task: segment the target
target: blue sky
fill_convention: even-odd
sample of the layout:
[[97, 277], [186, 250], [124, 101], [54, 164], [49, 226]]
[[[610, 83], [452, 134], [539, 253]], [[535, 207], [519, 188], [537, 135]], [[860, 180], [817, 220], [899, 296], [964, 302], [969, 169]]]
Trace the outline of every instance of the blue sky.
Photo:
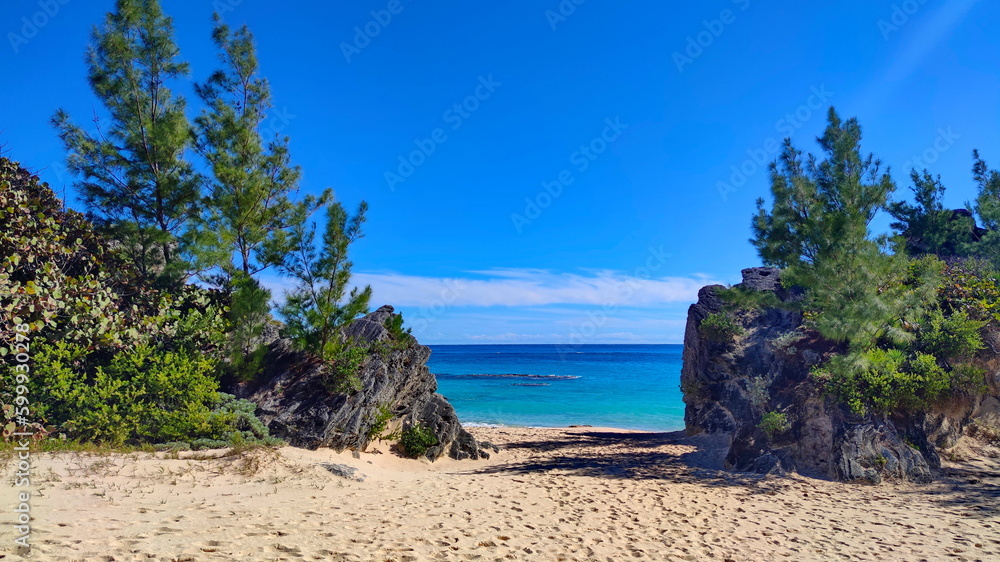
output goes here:
[[[292, 157], [303, 169], [302, 191], [314, 193], [331, 186], [349, 209], [365, 198], [371, 206], [366, 237], [354, 247], [356, 280], [374, 286], [373, 305], [394, 304], [424, 343], [680, 343], [688, 307], [703, 284], [739, 282], [740, 269], [760, 264], [747, 239], [755, 198], [768, 194], [766, 163], [783, 137], [790, 135], [799, 147], [813, 151], [829, 105], [862, 121], [866, 147], [891, 167], [903, 193], [910, 166], [928, 167], [945, 180], [948, 204], [958, 207], [975, 195], [970, 175], [972, 148], [999, 164], [998, 121], [1000, 8], [984, 0], [850, 1], [819, 3], [718, 0], [692, 3], [550, 0], [477, 3], [371, 0], [329, 3], [249, 0], [163, 1], [195, 80], [204, 80], [217, 65], [209, 34], [213, 6], [232, 24], [248, 23], [257, 38], [262, 70], [271, 82], [275, 104], [272, 129], [291, 138]], [[100, 110], [87, 86], [82, 58], [90, 30], [113, 5], [112, 1], [36, 0], [0, 4], [0, 63], [6, 84], [0, 91], [0, 143], [73, 203], [73, 179], [61, 169], [64, 152], [47, 120], [61, 106], [82, 124]], [[197, 107], [190, 81], [174, 87], [188, 98], [192, 117]]]

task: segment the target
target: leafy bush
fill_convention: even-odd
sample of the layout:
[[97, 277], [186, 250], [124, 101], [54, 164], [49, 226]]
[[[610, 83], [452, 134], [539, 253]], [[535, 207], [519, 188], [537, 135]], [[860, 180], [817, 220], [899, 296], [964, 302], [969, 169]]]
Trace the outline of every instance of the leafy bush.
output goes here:
[[771, 341], [772, 345], [775, 349], [787, 354], [792, 355], [797, 352], [796, 343], [805, 338], [805, 333], [798, 329], [796, 329], [782, 334]]
[[826, 389], [846, 404], [856, 413], [863, 414], [872, 411], [882, 414], [900, 411], [913, 411], [922, 409], [940, 398], [952, 387], [952, 373], [942, 367], [934, 356], [918, 352], [909, 357], [903, 350], [893, 348], [887, 349], [876, 348], [863, 352], [853, 352], [832, 357], [824, 366], [814, 371], [814, 375], [826, 384]]
[[934, 310], [924, 324], [919, 335], [919, 339], [923, 347], [930, 353], [943, 358], [968, 358], [985, 347], [980, 331], [988, 322], [970, 319], [965, 309], [957, 311], [946, 317], [941, 310]]
[[327, 375], [324, 382], [328, 390], [335, 393], [352, 394], [361, 390], [362, 383], [359, 374], [361, 366], [370, 354], [367, 346], [358, 345], [351, 342], [343, 342], [336, 346], [332, 352], [330, 358], [327, 362]]
[[765, 376], [760, 376], [749, 379], [747, 386], [747, 394], [752, 406], [760, 410], [766, 406], [770, 399], [769, 382]]
[[267, 348], [262, 341], [262, 336], [266, 328], [271, 321], [270, 308], [271, 293], [255, 279], [240, 272], [233, 277], [233, 288], [228, 319], [231, 334], [228, 349], [230, 363], [229, 370], [237, 380], [246, 381], [253, 380], [261, 373]]
[[736, 323], [727, 313], [723, 312], [709, 314], [702, 322], [699, 327], [702, 334], [709, 339], [721, 343], [729, 342], [744, 332], [743, 328]]
[[413, 342], [412, 329], [408, 328], [404, 329], [403, 326], [404, 321], [401, 314], [392, 314], [386, 320], [384, 325], [389, 332], [391, 342], [390, 347], [395, 350], [406, 349]]
[[400, 440], [400, 445], [404, 454], [412, 458], [417, 458], [425, 454], [428, 449], [438, 443], [437, 437], [432, 430], [419, 423], [415, 423], [403, 429]]
[[389, 422], [394, 416], [394, 415], [391, 409], [388, 405], [380, 405], [377, 410], [373, 421], [368, 431], [367, 436], [368, 441], [370, 441], [381, 437], [386, 430]]
[[728, 309], [737, 310], [755, 311], [767, 308], [776, 308], [785, 306], [773, 291], [767, 291], [749, 290], [739, 286], [734, 286], [720, 289], [716, 289], [716, 293], [726, 305]]
[[183, 352], [157, 351], [145, 346], [117, 355], [107, 364], [89, 367], [87, 350], [77, 344], [59, 342], [38, 344], [34, 349], [34, 375], [29, 383], [37, 405], [35, 413], [67, 433], [71, 437], [119, 446], [127, 442], [155, 442], [174, 441], [195, 436], [218, 435], [226, 422], [213, 414], [211, 408], [219, 401], [213, 363], [203, 356]]
[[1000, 282], [995, 271], [990, 263], [977, 259], [949, 260], [944, 270], [945, 280], [940, 289], [939, 299], [944, 312], [964, 311], [974, 320], [991, 320], [1000, 321]]
[[769, 439], [773, 439], [775, 435], [782, 433], [791, 428], [788, 419], [787, 414], [772, 411], [764, 414], [760, 422], [757, 426]]

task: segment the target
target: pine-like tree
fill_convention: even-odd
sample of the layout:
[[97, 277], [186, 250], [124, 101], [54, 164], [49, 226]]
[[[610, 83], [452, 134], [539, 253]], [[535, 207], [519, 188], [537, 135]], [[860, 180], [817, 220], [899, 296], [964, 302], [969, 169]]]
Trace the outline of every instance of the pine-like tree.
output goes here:
[[972, 153], [974, 158], [973, 176], [979, 190], [973, 208], [980, 221], [981, 225], [985, 231], [977, 242], [970, 244], [966, 247], [968, 253], [987, 259], [996, 267], [1000, 269], [1000, 172], [990, 169], [977, 150]]
[[279, 310], [286, 321], [287, 333], [300, 348], [308, 350], [327, 360], [333, 360], [341, 347], [340, 328], [360, 315], [367, 313], [371, 294], [371, 287], [347, 289], [350, 284], [352, 263], [348, 259], [349, 246], [363, 236], [362, 226], [366, 219], [367, 204], [363, 201], [354, 217], [349, 217], [339, 202], [332, 202], [327, 205], [327, 223], [321, 251], [317, 251], [315, 241], [316, 227], [314, 223], [307, 224], [307, 205], [298, 206], [290, 237], [292, 250], [279, 267], [282, 272], [296, 279], [297, 287], [286, 295], [286, 304]]
[[771, 165], [771, 173], [773, 204], [771, 211], [766, 211], [763, 198], [757, 201], [758, 210], [752, 224], [754, 236], [751, 241], [766, 264], [806, 273], [817, 261], [877, 244], [869, 236], [869, 225], [878, 211], [885, 209], [889, 196], [896, 187], [888, 173], [882, 171], [881, 163], [871, 155], [863, 157], [860, 151], [861, 129], [856, 118], [843, 122], [831, 107], [826, 132], [817, 140], [827, 157], [821, 161], [810, 155], [804, 162], [801, 154], [787, 139], [779, 161]]
[[205, 83], [196, 85], [196, 91], [207, 107], [195, 120], [196, 145], [211, 167], [213, 177], [209, 186], [199, 240], [202, 244], [200, 256], [203, 267], [219, 266], [222, 271], [220, 284], [225, 286], [236, 271], [252, 276], [275, 264], [273, 260], [284, 252], [285, 231], [296, 216], [290, 197], [297, 191], [300, 169], [290, 163], [288, 138], [263, 139], [262, 125], [272, 104], [269, 83], [260, 75], [252, 34], [245, 25], [233, 33], [216, 13], [213, 39], [220, 51], [223, 68], [215, 72]]
[[83, 178], [77, 185], [93, 219], [112, 232], [122, 244], [122, 248], [144, 278], [151, 279], [161, 274], [175, 281], [185, 268], [176, 251], [179, 238], [185, 233], [195, 212], [199, 193], [197, 177], [184, 154], [190, 143], [189, 124], [185, 114], [185, 101], [170, 90], [170, 82], [187, 75], [188, 65], [179, 59], [179, 50], [174, 42], [172, 20], [163, 13], [157, 0], [117, 0], [115, 12], [108, 14], [103, 27], [94, 29], [86, 57], [90, 86], [111, 117], [106, 127], [97, 119], [97, 133], [90, 133], [73, 123], [66, 111], [58, 110], [52, 121], [68, 151], [68, 169]]
[[945, 188], [940, 180], [940, 176], [934, 177], [925, 169], [922, 174], [912, 169], [911, 178], [913, 184], [910, 188], [914, 195], [915, 206], [903, 201], [895, 201], [889, 204], [888, 211], [898, 221], [891, 225], [905, 240], [907, 252], [911, 255], [934, 254], [944, 257], [963, 255], [963, 246], [975, 240], [975, 224], [973, 218], [958, 212], [945, 209], [943, 203]]
[[826, 132], [818, 141], [826, 156], [822, 161], [811, 155], [807, 159], [787, 141], [779, 162], [771, 166], [773, 206], [768, 212], [762, 198], [757, 201], [758, 210], [752, 225], [754, 236], [751, 241], [766, 264], [784, 268], [781, 281], [806, 288], [806, 305], [812, 326], [828, 338], [865, 348], [886, 337], [899, 342], [911, 337], [902, 327], [926, 295], [926, 291], [901, 288], [907, 276], [908, 260], [889, 251], [887, 238], [873, 239], [868, 227], [878, 211], [885, 210], [896, 184], [872, 155], [863, 156], [860, 149], [861, 128], [855, 118], [843, 122], [831, 107]]

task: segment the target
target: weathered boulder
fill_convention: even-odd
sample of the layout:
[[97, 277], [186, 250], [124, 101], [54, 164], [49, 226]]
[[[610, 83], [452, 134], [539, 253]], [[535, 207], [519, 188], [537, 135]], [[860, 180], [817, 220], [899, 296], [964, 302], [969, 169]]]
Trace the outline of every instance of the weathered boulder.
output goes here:
[[426, 457], [433, 461], [444, 455], [457, 459], [478, 459], [486, 455], [473, 436], [463, 429], [453, 408], [442, 395], [436, 394], [437, 383], [426, 364], [431, 350], [412, 340], [407, 346], [394, 342], [385, 323], [394, 314], [392, 306], [383, 306], [376, 311], [347, 325], [344, 333], [357, 344], [368, 347], [369, 352], [359, 368], [360, 391], [348, 394], [331, 391], [328, 368], [320, 360], [293, 349], [288, 341], [279, 339], [270, 344], [263, 376], [255, 383], [242, 385], [234, 390], [237, 394], [258, 404], [258, 415], [274, 435], [294, 446], [309, 448], [328, 447], [338, 450], [363, 450], [375, 436], [371, 433], [382, 409], [387, 408], [392, 412], [395, 425], [405, 427], [419, 423], [434, 432], [438, 443], [427, 450]]
[[[701, 323], [710, 315], [723, 312], [725, 304], [720, 297], [721, 286], [708, 286], [700, 290], [698, 302], [690, 306], [685, 334], [681, 380], [685, 406], [685, 420], [688, 433], [712, 433], [729, 435], [731, 445], [725, 463], [731, 470], [770, 473], [793, 471], [846, 481], [880, 482], [884, 477], [926, 482], [940, 465], [938, 449], [955, 444], [974, 420], [987, 420], [998, 400], [994, 397], [958, 396], [934, 407], [926, 414], [888, 418], [856, 415], [823, 393], [809, 371], [834, 353], [846, 351], [803, 327], [801, 313], [783, 307], [732, 312], [741, 334], [717, 342], [700, 331]], [[783, 302], [799, 298], [802, 292], [781, 287], [777, 268], [753, 268], [744, 270], [742, 288], [772, 292]], [[787, 425], [765, 431], [758, 427], [765, 413], [784, 414]], [[991, 394], [997, 394], [998, 384], [993, 384]]]

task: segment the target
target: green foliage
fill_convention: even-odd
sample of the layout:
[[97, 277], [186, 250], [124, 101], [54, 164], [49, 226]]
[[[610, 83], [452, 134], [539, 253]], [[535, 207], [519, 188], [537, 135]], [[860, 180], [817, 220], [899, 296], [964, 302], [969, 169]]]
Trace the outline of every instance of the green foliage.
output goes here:
[[760, 422], [757, 426], [769, 439], [773, 439], [775, 435], [782, 433], [790, 429], [790, 424], [788, 420], [787, 414], [771, 411], [763, 415]]
[[902, 326], [913, 322], [926, 302], [933, 297], [934, 279], [927, 278], [916, 284], [906, 284], [909, 263], [904, 256], [890, 254], [885, 239], [877, 240], [870, 237], [869, 224], [878, 212], [886, 209], [888, 198], [895, 188], [891, 178], [872, 155], [862, 156], [860, 149], [861, 128], [855, 119], [842, 122], [831, 108], [825, 133], [818, 141], [826, 156], [821, 160], [811, 156], [807, 159], [787, 141], [783, 153], [771, 169], [773, 203], [770, 211], [765, 209], [763, 200], [758, 200], [758, 210], [752, 225], [754, 237], [751, 241], [766, 264], [782, 267], [782, 284], [806, 288], [804, 308], [807, 325], [829, 339], [866, 348], [885, 338], [902, 343], [913, 338]]
[[769, 383], [768, 379], [764, 376], [760, 376], [748, 379], [747, 388], [747, 395], [750, 402], [753, 407], [759, 410], [763, 410], [767, 405], [770, 400]]
[[716, 342], [723, 343], [731, 342], [736, 337], [743, 334], [744, 330], [739, 324], [735, 322], [727, 312], [710, 313], [699, 325], [699, 329], [704, 337]]
[[326, 362], [328, 371], [324, 381], [328, 390], [335, 393], [352, 394], [361, 390], [362, 384], [359, 374], [360, 368], [369, 355], [369, 350], [367, 346], [358, 345], [351, 342], [337, 343]]
[[[285, 444], [280, 439], [270, 436], [268, 429], [256, 415], [256, 404], [248, 400], [238, 399], [232, 395], [220, 392], [218, 402], [212, 411], [212, 416], [217, 417], [223, 425], [223, 429], [217, 434], [216, 439], [229, 445], [255, 445], [276, 446]], [[205, 442], [212, 437], [203, 437], [191, 441], [192, 449], [207, 448], [218, 448], [218, 446], [210, 446]]]
[[874, 457], [873, 461], [876, 467], [880, 469], [884, 468], [888, 462], [887, 458], [881, 454]]
[[907, 252], [913, 256], [928, 253], [943, 257], [963, 255], [964, 246], [974, 239], [975, 223], [972, 218], [956, 215], [953, 211], [945, 209], [943, 203], [945, 188], [940, 181], [940, 177], [934, 177], [925, 169], [921, 175], [913, 169], [910, 176], [913, 183], [911, 187], [915, 200], [915, 205], [900, 201], [892, 202], [888, 207], [888, 212], [898, 221], [891, 225], [904, 238]]
[[964, 311], [974, 320], [1000, 321], [1000, 282], [995, 271], [988, 262], [976, 259], [962, 259], [949, 262], [944, 271], [944, 281], [939, 293], [940, 305], [945, 312]]
[[[33, 423], [44, 423], [81, 441], [114, 444], [201, 439], [228, 439], [246, 416], [219, 408], [217, 365], [227, 350], [229, 330], [220, 293], [189, 286], [174, 287], [169, 292], [144, 286], [137, 270], [121, 259], [78, 213], [64, 212], [50, 189], [9, 161], [0, 160], [0, 274], [0, 355], [10, 354], [21, 321], [28, 325], [32, 359], [30, 377]], [[0, 403], [11, 405], [15, 374], [10, 362], [0, 369]], [[250, 430], [259, 434], [262, 426]]]
[[291, 253], [285, 256], [279, 268], [298, 282], [296, 288], [286, 295], [286, 303], [279, 311], [286, 321], [286, 330], [297, 346], [327, 360], [332, 360], [340, 348], [339, 333], [341, 327], [367, 311], [372, 289], [367, 286], [363, 289], [353, 288], [348, 295], [347, 288], [350, 282], [352, 264], [348, 259], [348, 247], [363, 236], [362, 231], [367, 205], [362, 202], [356, 215], [349, 219], [340, 203], [330, 203], [327, 208], [328, 220], [321, 251], [317, 251], [315, 244], [315, 225], [307, 226], [305, 206], [297, 209], [290, 236]]
[[183, 437], [217, 434], [222, 428], [221, 420], [212, 416], [211, 407], [218, 401], [217, 382], [213, 376], [214, 366], [207, 358], [187, 353], [160, 352], [144, 346], [115, 356], [107, 365], [87, 369], [87, 350], [80, 345], [59, 342], [38, 344], [34, 349], [34, 375], [31, 380], [31, 394], [35, 400], [37, 414], [72, 437], [119, 446], [127, 442], [172, 441]]
[[716, 289], [716, 293], [723, 301], [726, 305], [728, 309], [739, 311], [756, 311], [769, 308], [777, 308], [785, 306], [773, 291], [765, 291], [749, 290], [739, 286]]
[[860, 151], [861, 128], [856, 119], [843, 122], [831, 107], [826, 132], [818, 141], [826, 156], [823, 160], [811, 158], [803, 160], [802, 153], [787, 140], [778, 161], [771, 165], [771, 188], [773, 203], [770, 211], [766, 210], [762, 198], [757, 202], [758, 211], [752, 222], [753, 237], [751, 241], [766, 264], [791, 270], [797, 281], [808, 281], [802, 286], [811, 287], [825, 277], [815, 275], [812, 269], [826, 260], [851, 253], [878, 251], [869, 238], [868, 225], [878, 211], [883, 210], [895, 186], [888, 174], [882, 171], [880, 162], [870, 155], [863, 157]]
[[1000, 172], [990, 169], [987, 164], [980, 156], [977, 150], [973, 154], [974, 160], [973, 175], [978, 188], [978, 195], [974, 204], [974, 209], [985, 231], [979, 240], [968, 245], [966, 249], [966, 253], [984, 258], [992, 263], [996, 267], [1000, 268]]
[[940, 398], [952, 387], [952, 373], [942, 367], [934, 356], [918, 352], [908, 357], [903, 350], [874, 348], [863, 352], [854, 351], [847, 354], [834, 356], [821, 368], [814, 371], [814, 375], [825, 383], [827, 389], [858, 414], [873, 412], [884, 415], [895, 412], [921, 410]]
[[203, 355], [187, 351], [166, 351], [145, 346], [117, 354], [106, 364], [94, 366], [93, 357], [81, 345], [57, 342], [39, 344], [33, 348], [35, 371], [29, 383], [35, 406], [34, 415], [75, 440], [120, 447], [126, 444], [175, 442], [194, 443], [194, 449], [209, 442], [226, 444], [253, 442], [272, 444], [278, 442], [269, 436], [268, 430], [254, 414], [256, 405], [219, 392], [214, 362]]
[[388, 330], [391, 338], [396, 341], [409, 341], [412, 337], [412, 329], [409, 328], [403, 329], [404, 320], [401, 314], [391, 314], [386, 320], [384, 325]]
[[962, 363], [952, 366], [952, 391], [963, 392], [974, 395], [981, 395], [989, 392], [989, 386], [987, 378], [987, 370], [968, 363]]
[[698, 399], [703, 399], [707, 398], [707, 388], [699, 382], [692, 380], [684, 380], [683, 378], [681, 384], [679, 385], [682, 395], [692, 397]]
[[939, 357], [950, 359], [966, 359], [971, 357], [977, 352], [985, 348], [980, 331], [988, 322], [970, 319], [967, 312], [963, 310], [957, 311], [946, 317], [940, 309], [932, 312], [921, 328], [919, 339], [922, 346], [930, 353]]
[[790, 355], [797, 353], [797, 349], [795, 344], [805, 338], [805, 334], [801, 329], [797, 329], [782, 334], [772, 340], [771, 343], [775, 349]]
[[[298, 190], [300, 168], [291, 165], [287, 138], [263, 138], [263, 127], [272, 104], [269, 84], [260, 74], [252, 35], [245, 25], [233, 33], [216, 14], [213, 38], [219, 50], [223, 68], [214, 72], [207, 81], [195, 86], [196, 92], [208, 108], [195, 120], [196, 149], [210, 164], [212, 173], [205, 209], [199, 225], [199, 243], [196, 247], [201, 268], [221, 267], [223, 283], [238, 270], [249, 277], [279, 262], [285, 250], [286, 230], [294, 216], [294, 205], [290, 199]], [[307, 215], [312, 213], [322, 201], [308, 199]]]
[[254, 379], [261, 373], [267, 346], [262, 343], [261, 338], [265, 330], [271, 321], [270, 308], [271, 293], [256, 280], [239, 270], [233, 277], [233, 288], [228, 316], [230, 332], [228, 346], [230, 370], [238, 380], [248, 381]]
[[367, 433], [367, 437], [368, 441], [382, 437], [388, 426], [389, 421], [395, 416], [392, 410], [388, 405], [380, 405], [377, 410], [374, 418]]
[[438, 444], [438, 439], [432, 430], [419, 423], [416, 423], [403, 428], [400, 440], [400, 445], [404, 454], [412, 458], [418, 458], [426, 453], [429, 448]]
[[[1000, 291], [994, 274], [970, 260], [945, 263], [934, 254], [952, 256], [966, 251], [966, 242], [976, 236], [975, 224], [943, 208], [944, 186], [927, 172], [911, 174], [916, 203], [887, 203], [895, 184], [873, 156], [860, 156], [861, 129], [853, 119], [843, 123], [831, 109], [828, 129], [819, 140], [826, 159], [805, 158], [789, 144], [772, 170], [773, 206], [769, 212], [759, 200], [752, 241], [765, 263], [783, 267], [782, 283], [804, 287], [803, 313], [805, 326], [834, 342], [845, 344], [847, 352], [835, 355], [812, 373], [829, 391], [856, 412], [884, 414], [921, 410], [957, 389], [977, 387], [982, 374], [968, 362], [984, 347], [982, 332], [989, 321], [996, 320]], [[887, 237], [872, 238], [868, 227], [877, 212], [887, 210], [899, 221], [893, 225], [905, 235], [891, 243]], [[1000, 174], [990, 173], [980, 160], [975, 171], [983, 193], [1000, 195]], [[1000, 206], [987, 196], [979, 201], [982, 213], [1000, 218]], [[932, 253], [918, 259], [908, 259], [905, 249], [913, 253]]]
[[91, 134], [72, 122], [65, 111], [59, 110], [51, 120], [69, 153], [67, 168], [84, 179], [76, 185], [96, 221], [121, 242], [120, 250], [134, 266], [142, 279], [150, 280], [157, 276], [174, 285], [185, 269], [177, 257], [176, 243], [187, 228], [197, 208], [198, 180], [191, 166], [183, 157], [190, 140], [184, 100], [171, 92], [167, 84], [187, 76], [188, 65], [178, 60], [178, 49], [173, 40], [172, 20], [164, 15], [157, 0], [117, 0], [114, 13], [109, 13], [103, 26], [95, 29], [86, 56], [89, 81], [95, 95], [110, 115], [110, 122], [104, 126], [98, 121], [98, 134]]

